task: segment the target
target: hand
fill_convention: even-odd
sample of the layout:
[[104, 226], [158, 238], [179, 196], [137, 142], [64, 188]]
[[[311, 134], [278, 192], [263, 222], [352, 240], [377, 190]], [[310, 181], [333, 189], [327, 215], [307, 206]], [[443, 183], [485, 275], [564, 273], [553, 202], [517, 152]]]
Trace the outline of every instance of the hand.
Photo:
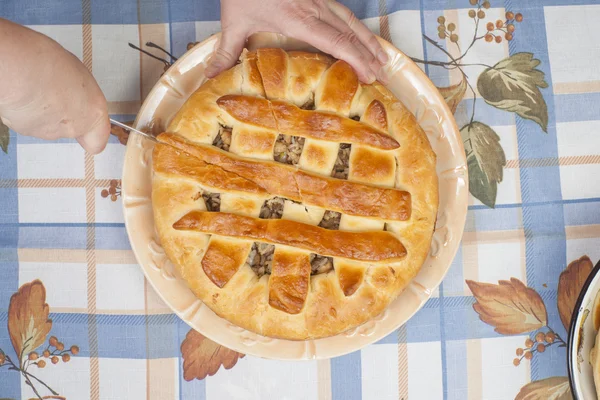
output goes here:
[[376, 79], [385, 80], [380, 73], [381, 66], [387, 62], [388, 57], [374, 35], [348, 8], [333, 0], [221, 0], [221, 22], [222, 34], [220, 42], [206, 70], [206, 74], [209, 78], [233, 66], [238, 59], [249, 36], [257, 32], [273, 32], [306, 42], [320, 50], [349, 63], [355, 70], [360, 80], [370, 84]]
[[90, 72], [77, 58], [51, 39], [34, 31], [0, 18], [0, 108], [0, 116], [5, 124], [15, 131], [23, 135], [39, 137], [44, 139], [75, 138], [85, 150], [92, 154], [98, 153], [104, 149], [110, 133], [110, 126], [105, 97]]

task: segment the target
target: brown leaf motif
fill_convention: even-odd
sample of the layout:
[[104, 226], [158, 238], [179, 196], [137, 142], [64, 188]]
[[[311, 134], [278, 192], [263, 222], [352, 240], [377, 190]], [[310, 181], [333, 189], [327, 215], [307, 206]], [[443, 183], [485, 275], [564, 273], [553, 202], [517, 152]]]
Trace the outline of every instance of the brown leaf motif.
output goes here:
[[546, 400], [550, 399], [557, 400], [569, 400], [573, 398], [570, 388], [568, 378], [563, 376], [558, 377], [558, 376], [532, 382], [522, 387], [522, 388], [514, 400]]
[[9, 133], [9, 129], [1, 120], [0, 123], [0, 147], [4, 153], [8, 152], [9, 139], [10, 135]]
[[444, 87], [438, 88], [440, 93], [448, 105], [453, 115], [463, 98], [467, 88], [467, 84], [465, 79], [462, 79], [460, 83], [448, 87]]
[[586, 254], [580, 258], [570, 263], [567, 267], [561, 274], [559, 278], [557, 304], [560, 317], [564, 327], [568, 332], [573, 311], [582, 287], [593, 268], [593, 264]]
[[478, 313], [482, 321], [495, 327], [495, 331], [501, 334], [511, 335], [524, 333], [533, 331], [547, 325], [547, 313], [545, 305], [539, 294], [533, 289], [526, 286], [519, 280], [512, 277], [510, 281], [499, 281], [499, 285], [478, 282], [467, 280], [466, 282], [477, 301], [473, 306], [474, 310]]
[[34, 280], [21, 286], [18, 291], [12, 295], [9, 306], [8, 315], [8, 329], [12, 345], [21, 362], [22, 356], [34, 350], [43, 344], [52, 326], [52, 321], [48, 318], [49, 314], [49, 306], [46, 302], [46, 293], [45, 288], [42, 282], [38, 280]]
[[231, 369], [237, 362], [239, 358], [243, 358], [245, 355], [226, 348], [212, 341], [193, 329], [191, 329], [182, 343], [181, 348], [182, 356], [184, 361], [183, 364], [184, 380], [189, 381], [196, 379], [202, 380], [207, 376], [213, 376], [222, 365], [226, 369]]
[[[117, 137], [118, 139], [121, 144], [126, 145], [128, 140], [129, 134], [130, 133], [121, 127], [115, 125], [111, 125], [111, 134]], [[131, 126], [132, 126], [134, 122], [135, 121], [128, 121], [123, 123], [126, 125]]]

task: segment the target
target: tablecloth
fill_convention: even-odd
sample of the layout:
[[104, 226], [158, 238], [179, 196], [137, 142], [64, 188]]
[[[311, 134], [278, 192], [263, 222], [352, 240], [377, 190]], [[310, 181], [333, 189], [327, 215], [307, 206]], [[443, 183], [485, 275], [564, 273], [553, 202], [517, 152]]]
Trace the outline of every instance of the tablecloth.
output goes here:
[[[121, 209], [120, 178], [127, 135], [115, 129], [105, 152], [95, 157], [87, 156], [73, 139], [47, 142], [0, 129], [0, 398], [137, 399], [546, 399], [552, 394], [570, 395], [566, 369], [566, 329], [579, 287], [600, 255], [600, 51], [596, 29], [600, 16], [598, 0], [350, 0], [344, 2], [374, 31], [394, 44], [419, 63], [440, 90], [455, 113], [467, 154], [471, 197], [463, 242], [445, 279], [429, 301], [408, 323], [378, 342], [352, 354], [329, 360], [298, 362], [271, 361], [234, 353], [202, 337], [171, 313], [143, 277], [129, 246]], [[132, 121], [145, 97], [172, 59], [149, 41], [178, 57], [192, 44], [219, 30], [219, 3], [213, 0], [1, 0], [0, 16], [24, 24], [57, 40], [92, 70], [108, 100], [111, 115], [123, 121]], [[164, 63], [130, 47], [128, 42], [164, 59]], [[20, 366], [16, 348], [25, 361]]]

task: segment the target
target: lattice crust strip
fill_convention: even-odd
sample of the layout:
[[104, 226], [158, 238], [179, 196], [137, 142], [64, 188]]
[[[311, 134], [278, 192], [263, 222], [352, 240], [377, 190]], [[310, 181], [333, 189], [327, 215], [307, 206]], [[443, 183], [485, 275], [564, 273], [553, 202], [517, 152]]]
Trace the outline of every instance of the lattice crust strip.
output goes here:
[[159, 139], [153, 155], [153, 203], [159, 236], [166, 252], [192, 291], [218, 314], [237, 325], [264, 335], [292, 339], [316, 338], [333, 335], [356, 326], [379, 314], [394, 299], [417, 273], [428, 252], [437, 210], [437, 181], [434, 155], [425, 135], [413, 116], [381, 84], [361, 85], [349, 64], [318, 54], [270, 49], [244, 53], [240, 64], [203, 84], [182, 108]]

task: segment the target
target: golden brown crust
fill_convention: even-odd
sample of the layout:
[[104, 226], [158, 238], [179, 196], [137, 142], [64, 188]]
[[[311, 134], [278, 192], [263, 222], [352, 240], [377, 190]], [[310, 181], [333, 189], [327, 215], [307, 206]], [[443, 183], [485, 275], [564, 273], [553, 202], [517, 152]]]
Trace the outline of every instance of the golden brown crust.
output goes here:
[[251, 247], [250, 243], [237, 243], [221, 239], [217, 237], [212, 237], [202, 260], [201, 264], [204, 271], [211, 281], [220, 288], [223, 288], [225, 285], [243, 264]]
[[273, 258], [273, 262], [271, 275], [269, 281], [269, 304], [273, 307], [289, 314], [296, 314], [300, 313], [303, 307], [307, 296], [310, 279], [311, 267], [308, 254], [290, 251], [275, 251]]
[[353, 73], [351, 66], [344, 61], [338, 60], [325, 72], [323, 79], [326, 79], [326, 84], [320, 86], [320, 90], [316, 93], [316, 106], [321, 110], [341, 113], [342, 114], [348, 114], [351, 108], [352, 103], [359, 86], [359, 80], [355, 73]]
[[173, 224], [173, 228], [177, 230], [192, 230], [213, 235], [234, 237], [290, 246], [311, 251], [318, 254], [326, 256], [343, 257], [356, 260], [377, 262], [382, 261], [394, 262], [406, 256], [406, 250], [400, 240], [390, 233], [385, 231], [365, 232], [352, 232], [326, 229], [294, 221], [282, 219], [261, 219], [233, 214], [217, 212], [191, 211]]
[[286, 99], [287, 75], [287, 65], [288, 59], [287, 54], [284, 50], [277, 48], [273, 48], [269, 49], [261, 49], [257, 50], [257, 64], [264, 88], [267, 99]]
[[[410, 193], [392, 188], [378, 187], [352, 181], [336, 179], [302, 171], [296, 168], [271, 161], [256, 160], [239, 157], [211, 146], [194, 145], [175, 135], [168, 133], [158, 135], [158, 140], [177, 148], [209, 165], [214, 166], [232, 174], [238, 179], [227, 183], [230, 190], [244, 191], [248, 186], [245, 182], [251, 182], [268, 193], [328, 209], [353, 215], [403, 221], [410, 217], [411, 199]], [[198, 182], [206, 184], [203, 180], [211, 177], [201, 174], [197, 174]], [[389, 173], [387, 165], [375, 166], [371, 168], [382, 168]], [[249, 188], [254, 191], [254, 185]], [[234, 187], [239, 182], [240, 186]]]
[[262, 98], [242, 95], [226, 95], [216, 100], [219, 106], [239, 122], [264, 128], [284, 134], [341, 143], [353, 143], [362, 144], [385, 150], [392, 150], [400, 147], [397, 141], [385, 133], [365, 124], [334, 114], [317, 111], [303, 110], [296, 106], [282, 101], [270, 101]]
[[[162, 246], [193, 293], [220, 316], [243, 328], [268, 336], [299, 340], [330, 336], [359, 325], [378, 315], [409, 283], [419, 271], [428, 253], [437, 212], [438, 194], [435, 156], [425, 134], [412, 114], [381, 84], [362, 85], [347, 64], [319, 54], [262, 49], [255, 52], [245, 52], [239, 65], [204, 83], [186, 102], [160, 139], [179, 148], [166, 150], [166, 145], [158, 145], [154, 153], [153, 202], [156, 226]], [[335, 115], [347, 125], [366, 126], [380, 134], [386, 134], [402, 146], [385, 149], [365, 143], [363, 137], [351, 141], [347, 181], [330, 178], [341, 142], [325, 140], [307, 134], [300, 160], [295, 167], [273, 162], [273, 148], [279, 132], [301, 137], [293, 125], [320, 126], [289, 118], [289, 126], [275, 121], [273, 104], [283, 104], [281, 113], [290, 109], [299, 115]], [[212, 218], [220, 213], [202, 213], [206, 208], [198, 192], [221, 193], [220, 214], [234, 214], [270, 226], [281, 224], [278, 235], [285, 231], [288, 245], [276, 244], [271, 274], [258, 277], [244, 259], [254, 239], [174, 229], [172, 225], [192, 212], [205, 214]], [[332, 231], [334, 236], [351, 232], [365, 239], [375, 232], [396, 238], [406, 248], [406, 255], [383, 261], [367, 261], [333, 255], [333, 271], [310, 276], [306, 260], [322, 246], [335, 247], [336, 254], [344, 250], [320, 236], [321, 228], [316, 228], [327, 209], [342, 212], [338, 231]], [[219, 99], [230, 95], [267, 98], [272, 108], [262, 117], [272, 125], [241, 122], [217, 104]], [[263, 202], [276, 195], [287, 197], [281, 220], [257, 220]], [[210, 147], [220, 129], [220, 124], [232, 128], [230, 154]], [[309, 110], [297, 110], [284, 102]], [[306, 238], [316, 229], [319, 235]], [[349, 120], [360, 116], [360, 122]]]
[[263, 188], [250, 180], [243, 178], [216, 165], [207, 163], [182, 151], [179, 152], [172, 147], [167, 145], [157, 144], [153, 151], [153, 167], [156, 172], [170, 175], [186, 177], [200, 181], [206, 186], [212, 188], [218, 188], [223, 190], [238, 191], [250, 193], [268, 194]]

